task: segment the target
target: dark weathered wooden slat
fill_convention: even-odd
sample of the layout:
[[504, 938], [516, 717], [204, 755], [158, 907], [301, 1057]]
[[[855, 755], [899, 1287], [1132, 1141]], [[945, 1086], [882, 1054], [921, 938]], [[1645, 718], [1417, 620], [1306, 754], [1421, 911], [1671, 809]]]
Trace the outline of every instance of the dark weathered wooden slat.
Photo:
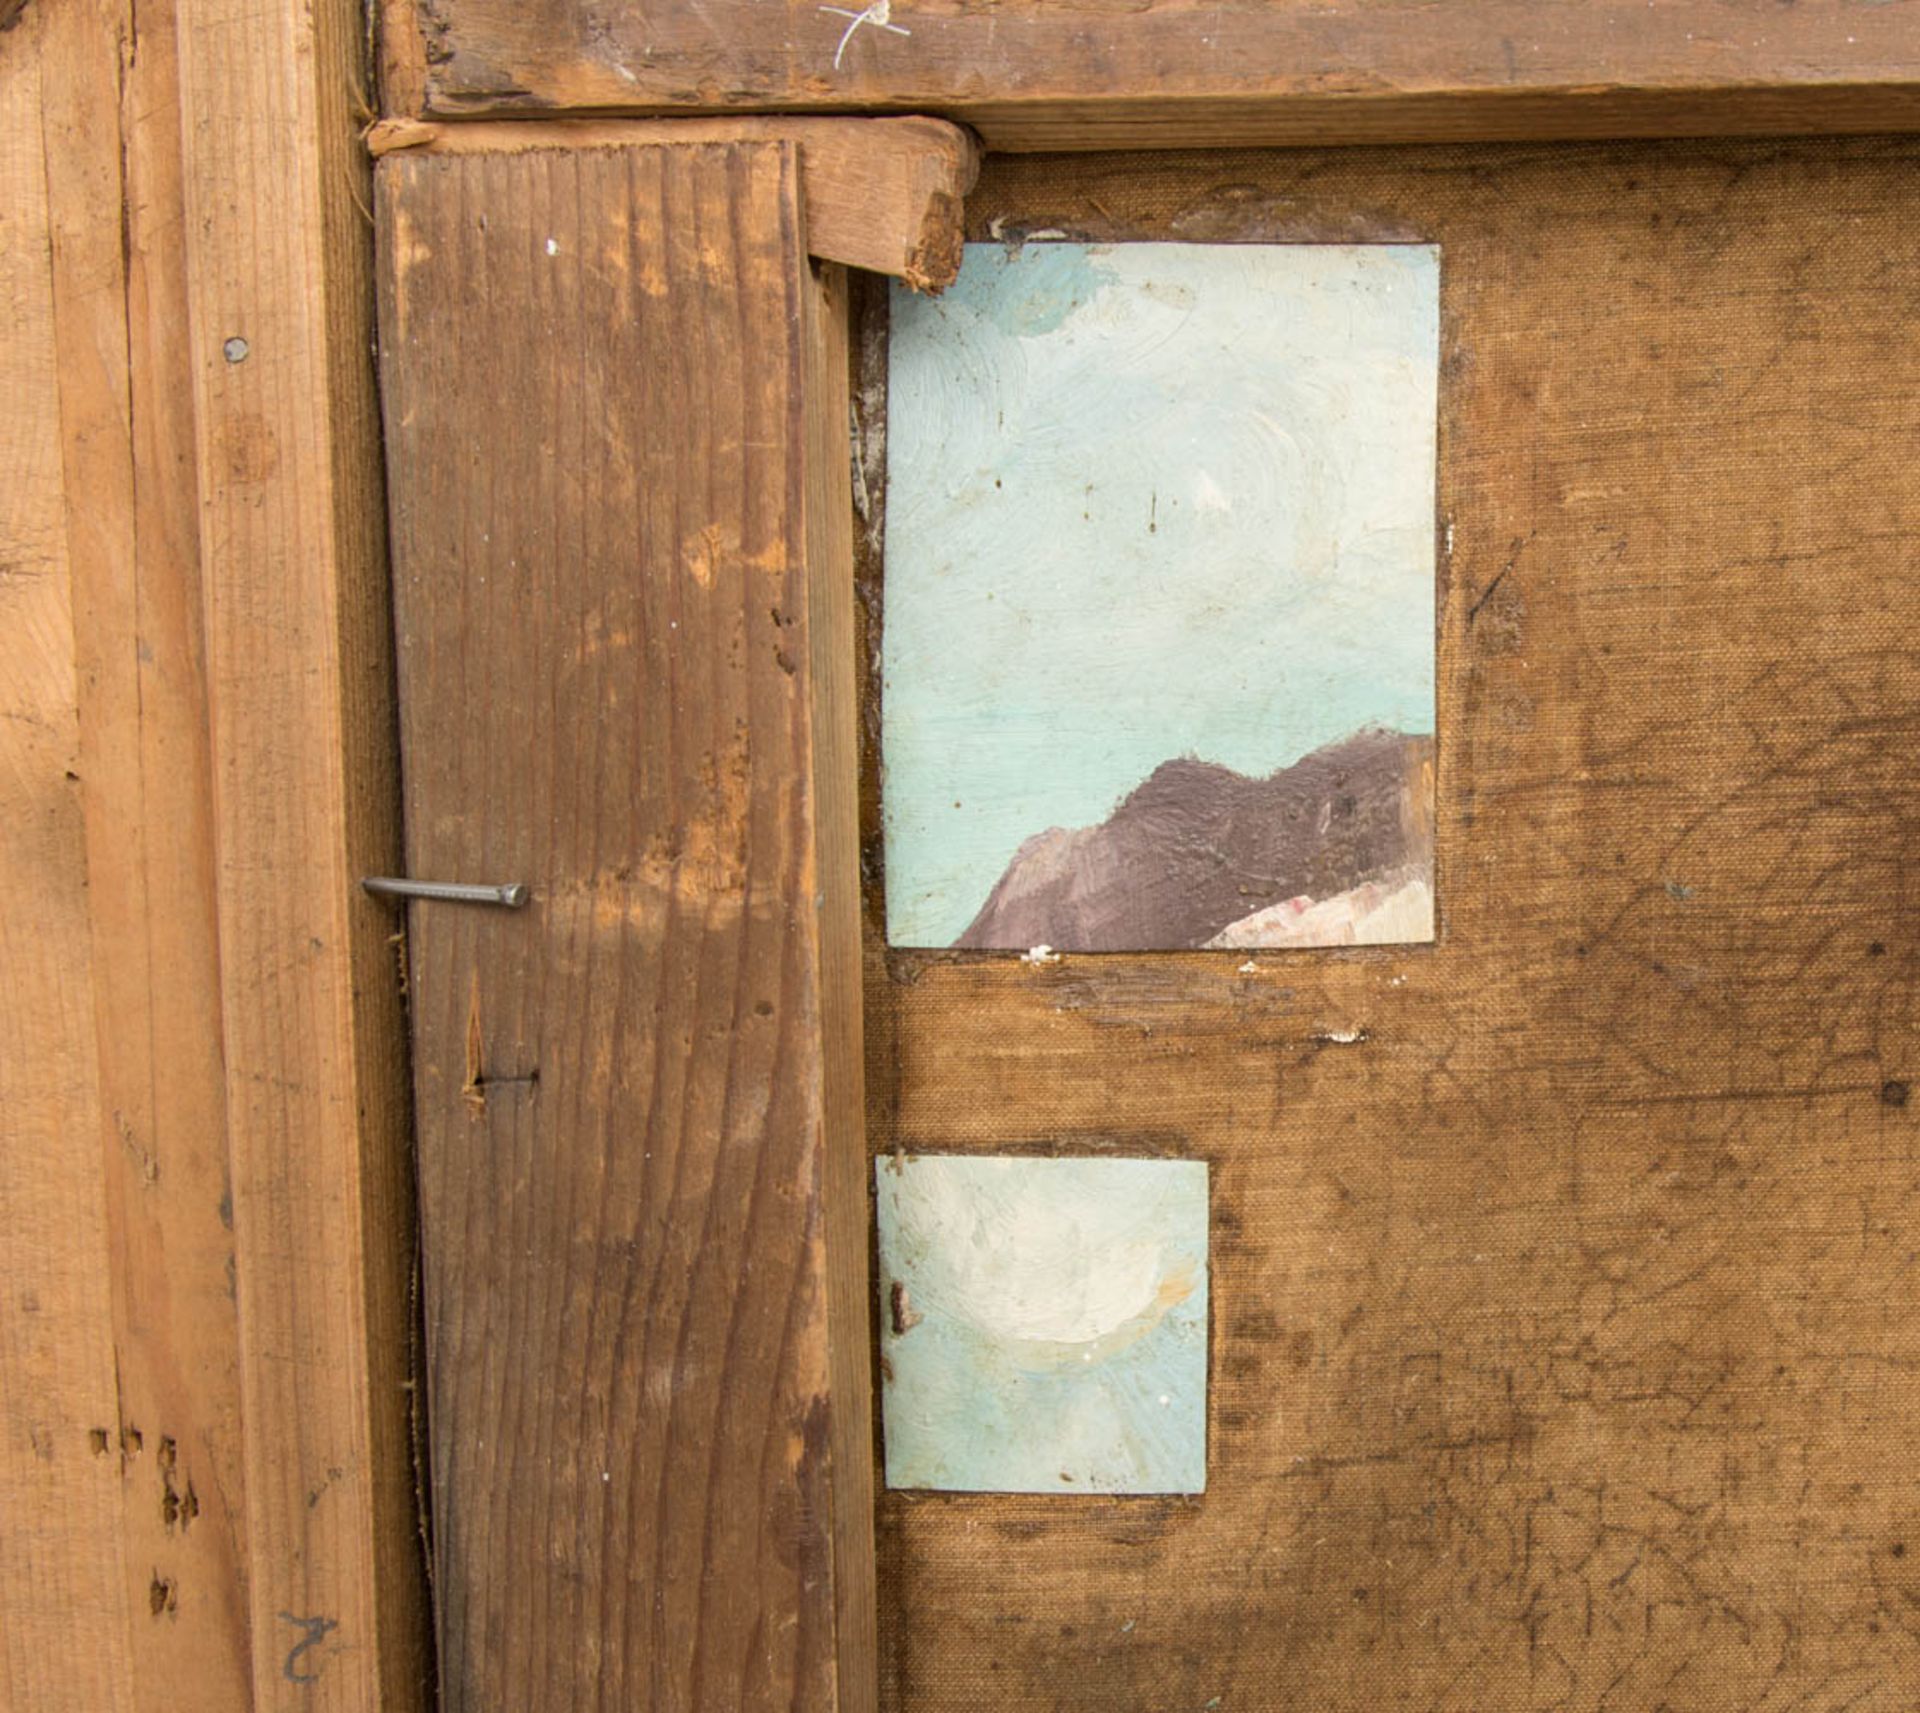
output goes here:
[[[413, 904], [410, 956], [425, 1247], [440, 1668], [447, 1709], [824, 1709], [836, 1704], [837, 1601], [871, 1615], [858, 1530], [835, 1566], [833, 1443], [863, 1446], [868, 1404], [854, 1396], [840, 1436], [829, 1374], [826, 1113], [859, 1181], [859, 1018], [850, 951], [823, 947], [821, 828], [847, 848], [835, 917], [851, 942], [852, 650], [811, 647], [822, 577], [847, 578], [846, 480], [808, 484], [809, 409], [845, 412], [845, 374], [827, 364], [845, 295], [826, 300], [808, 271], [790, 143], [390, 156], [379, 168], [383, 311], [409, 859], [414, 876], [527, 881], [533, 901], [517, 913]], [[815, 699], [848, 731], [816, 726]]]
[[[891, 5], [766, 4], [766, 0], [634, 0], [612, 7], [579, 0], [440, 0], [421, 8], [426, 79], [410, 86], [433, 113], [926, 111], [974, 123], [994, 150], [1032, 150], [1884, 130], [1920, 128], [1920, 0], [1865, 5], [1858, 0], [1651, 0], [1638, 4], [1574, 4], [1553, 0], [1269, 0], [1203, 6], [1191, 0], [893, 0]], [[389, 0], [389, 36], [405, 41], [405, 0]]]

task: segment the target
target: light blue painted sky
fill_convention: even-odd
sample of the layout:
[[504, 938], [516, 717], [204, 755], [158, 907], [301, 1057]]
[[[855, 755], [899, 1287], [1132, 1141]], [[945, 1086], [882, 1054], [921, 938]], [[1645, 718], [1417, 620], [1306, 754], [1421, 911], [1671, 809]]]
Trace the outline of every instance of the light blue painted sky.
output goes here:
[[1026, 245], [969, 245], [958, 283], [938, 300], [896, 289], [892, 300], [883, 669], [883, 752], [889, 941], [897, 945], [950, 945], [972, 919], [1022, 841], [1050, 827], [1097, 824], [1163, 760], [1187, 754], [1263, 775], [1370, 722], [1418, 733], [1432, 731], [1438, 250], [1425, 246]]
[[[1208, 1170], [1206, 1161], [1101, 1157], [918, 1156], [875, 1161], [883, 1351], [888, 1376], [882, 1395], [888, 1485], [966, 1491], [1193, 1493], [1206, 1489]], [[890, 1300], [896, 1283], [917, 1319], [898, 1331]]]

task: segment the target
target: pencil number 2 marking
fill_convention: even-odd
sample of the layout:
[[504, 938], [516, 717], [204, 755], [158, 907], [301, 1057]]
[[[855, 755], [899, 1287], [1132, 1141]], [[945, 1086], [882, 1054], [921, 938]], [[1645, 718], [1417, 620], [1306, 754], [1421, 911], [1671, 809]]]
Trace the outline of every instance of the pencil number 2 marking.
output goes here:
[[321, 1674], [319, 1670], [305, 1671], [300, 1665], [302, 1655], [322, 1642], [329, 1633], [338, 1627], [338, 1620], [325, 1616], [302, 1617], [282, 1610], [280, 1618], [302, 1630], [305, 1634], [289, 1651], [283, 1664], [283, 1675], [290, 1683], [305, 1684], [317, 1681]]

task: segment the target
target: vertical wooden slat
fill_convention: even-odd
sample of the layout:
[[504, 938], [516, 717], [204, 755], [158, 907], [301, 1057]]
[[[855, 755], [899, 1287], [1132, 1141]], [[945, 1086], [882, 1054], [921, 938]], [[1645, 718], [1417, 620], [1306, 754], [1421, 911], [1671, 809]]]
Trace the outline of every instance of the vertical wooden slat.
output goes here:
[[132, 1706], [115, 1419], [112, 1331], [99, 1160], [100, 1100], [94, 1046], [69, 561], [65, 539], [48, 197], [42, 146], [42, 40], [53, 19], [30, 13], [0, 51], [0, 421], [0, 784], [8, 883], [0, 889], [0, 1511], [0, 1704], [42, 1713], [118, 1713]]
[[135, 1705], [171, 1713], [234, 1713], [251, 1705], [236, 1316], [212, 860], [212, 819], [194, 480], [179, 223], [182, 192], [172, 7], [92, 0], [60, 11], [46, 32], [44, 138], [53, 227], [53, 287], [76, 673], [107, 1227], [103, 1268], [111, 1293], [119, 1418], [108, 1426], [126, 1494], [121, 1520]]
[[364, 106], [364, 20], [343, 0], [178, 0], [191, 377], [195, 404], [225, 1051], [240, 1324], [254, 1692], [258, 1708], [399, 1710], [420, 1703], [425, 1675], [407, 1408], [407, 1284], [413, 1224], [406, 1166], [403, 1043], [386, 913], [357, 892], [358, 877], [397, 858], [377, 416], [372, 379], [366, 170], [356, 132]]
[[[828, 885], [821, 864], [850, 856], [852, 699], [819, 681], [853, 666], [814, 630], [847, 636], [844, 537], [809, 461], [837, 411], [837, 468], [844, 470], [843, 294], [814, 302], [799, 225], [793, 146], [765, 142], [389, 159], [380, 166], [383, 355], [392, 493], [409, 867], [415, 875], [531, 882], [524, 914], [415, 905], [409, 929], [427, 1293], [441, 1679], [447, 1709], [826, 1709], [836, 1702], [835, 1506], [850, 1492], [864, 1521], [864, 1398], [843, 1402], [829, 1345], [828, 1131], [859, 1173], [858, 1027], [850, 869]], [[856, 1529], [841, 1536], [843, 1598], [864, 1573]]]
[[850, 284], [845, 268], [821, 268], [803, 295], [807, 312], [806, 477], [812, 760], [820, 946], [823, 1101], [835, 1552], [839, 1713], [871, 1713], [878, 1699], [877, 1596], [874, 1577], [875, 1455], [872, 1380], [869, 1172], [865, 1143], [864, 998], [862, 985], [858, 805], [859, 760], [850, 449]]

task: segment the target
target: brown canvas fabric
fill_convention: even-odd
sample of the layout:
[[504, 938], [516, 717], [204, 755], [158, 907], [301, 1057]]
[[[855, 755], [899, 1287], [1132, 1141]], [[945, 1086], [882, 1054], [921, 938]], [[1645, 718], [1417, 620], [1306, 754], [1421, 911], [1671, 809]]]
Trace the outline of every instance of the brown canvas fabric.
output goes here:
[[[1444, 248], [1438, 631], [1438, 945], [1418, 949], [1103, 957], [1034, 966], [1006, 956], [885, 952], [869, 755], [868, 1121], [874, 1150], [1101, 1150], [1205, 1157], [1213, 1178], [1209, 1491], [1196, 1501], [884, 1494], [879, 1517], [883, 1705], [895, 1713], [1124, 1709], [1266, 1713], [1911, 1709], [1920, 1688], [1920, 1016], [1920, 143], [1871, 141], [993, 160], [969, 209], [976, 236], [1435, 241]], [[870, 538], [862, 572], [874, 623], [882, 606]]]

